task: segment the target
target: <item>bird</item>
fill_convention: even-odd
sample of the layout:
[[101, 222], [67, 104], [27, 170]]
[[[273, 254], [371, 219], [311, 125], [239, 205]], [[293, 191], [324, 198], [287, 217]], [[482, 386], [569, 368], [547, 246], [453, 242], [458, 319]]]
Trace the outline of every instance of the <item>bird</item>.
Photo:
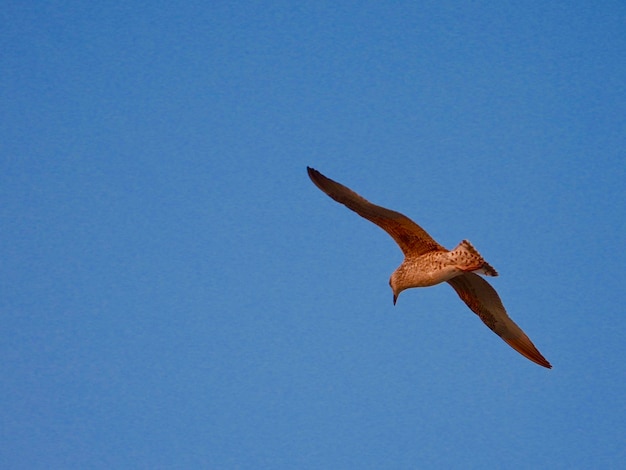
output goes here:
[[524, 332], [508, 315], [497, 292], [482, 276], [498, 276], [497, 271], [488, 264], [468, 240], [463, 240], [452, 250], [448, 250], [435, 241], [425, 230], [405, 215], [395, 211], [373, 204], [347, 187], [327, 177], [311, 167], [307, 167], [308, 176], [316, 186], [330, 197], [386, 231], [398, 244], [404, 255], [404, 260], [392, 274], [389, 281], [393, 294], [393, 304], [396, 304], [399, 294], [406, 289], [418, 287], [427, 287], [446, 282], [451, 285], [461, 299], [482, 321], [489, 328], [520, 354], [536, 364], [551, 369], [552, 365], [543, 356]]

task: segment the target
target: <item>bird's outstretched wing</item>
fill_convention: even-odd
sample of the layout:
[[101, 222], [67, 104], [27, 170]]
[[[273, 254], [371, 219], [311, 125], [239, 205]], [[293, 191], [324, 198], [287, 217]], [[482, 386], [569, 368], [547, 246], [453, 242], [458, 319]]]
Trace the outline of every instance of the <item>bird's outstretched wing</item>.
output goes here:
[[459, 296], [473, 312], [477, 314], [483, 322], [513, 348], [528, 359], [546, 368], [552, 368], [551, 364], [546, 360], [523, 331], [509, 317], [497, 293], [490, 284], [478, 275], [471, 273], [465, 273], [447, 281], [455, 290]]
[[417, 256], [431, 251], [446, 250], [437, 243], [431, 236], [412, 220], [400, 213], [373, 204], [346, 187], [326, 177], [314, 169], [307, 167], [308, 175], [315, 185], [333, 199], [349, 208], [361, 216], [374, 223], [387, 232], [397, 243], [405, 255]]

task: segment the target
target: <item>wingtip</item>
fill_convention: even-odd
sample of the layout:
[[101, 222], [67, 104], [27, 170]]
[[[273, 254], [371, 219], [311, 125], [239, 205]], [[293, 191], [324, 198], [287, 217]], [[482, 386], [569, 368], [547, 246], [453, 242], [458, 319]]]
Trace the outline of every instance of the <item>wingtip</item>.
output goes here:
[[505, 342], [522, 355], [533, 362], [543, 367], [550, 369], [553, 367], [548, 360], [541, 354], [528, 338], [503, 338]]
[[319, 186], [319, 182], [317, 181], [321, 178], [319, 177], [322, 176], [320, 172], [311, 167], [307, 166], [307, 172], [309, 177], [315, 184]]
[[[348, 188], [343, 188], [340, 184], [323, 175], [322, 173], [315, 169], [307, 166], [307, 172], [310, 179], [318, 188], [327, 194], [333, 199], [337, 200], [337, 196], [333, 195], [337, 190], [336, 187], [346, 189]], [[340, 202], [345, 203], [341, 201]]]

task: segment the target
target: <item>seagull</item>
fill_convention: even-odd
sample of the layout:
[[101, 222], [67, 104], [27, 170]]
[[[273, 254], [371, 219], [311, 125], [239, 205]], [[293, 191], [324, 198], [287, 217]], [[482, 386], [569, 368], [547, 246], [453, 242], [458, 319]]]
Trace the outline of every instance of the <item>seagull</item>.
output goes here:
[[469, 241], [463, 240], [457, 247], [450, 251], [439, 244], [422, 228], [403, 214], [371, 203], [345, 186], [328, 178], [315, 169], [307, 167], [309, 177], [316, 186], [330, 197], [386, 231], [398, 244], [405, 257], [402, 263], [391, 275], [389, 283], [393, 293], [394, 306], [400, 293], [408, 288], [432, 286], [446, 281], [474, 313], [494, 332], [515, 350], [528, 359], [543, 367], [552, 368], [551, 364], [541, 354], [528, 337], [508, 315], [497, 293], [491, 285], [480, 276], [498, 276], [496, 270], [487, 263]]

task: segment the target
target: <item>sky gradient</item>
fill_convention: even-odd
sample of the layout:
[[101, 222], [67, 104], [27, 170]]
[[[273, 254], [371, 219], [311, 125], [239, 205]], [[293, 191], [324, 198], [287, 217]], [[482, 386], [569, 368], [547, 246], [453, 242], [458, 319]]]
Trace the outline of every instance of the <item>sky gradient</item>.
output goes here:
[[[625, 273], [626, 193], [626, 6], [621, 2], [221, 2], [25, 2], [7, 1], [0, 13], [0, 264], [0, 467], [8, 469], [91, 468], [555, 468], [618, 468], [626, 459]], [[447, 285], [404, 291], [394, 308], [388, 278], [403, 256], [389, 235], [321, 193], [307, 178], [307, 164], [372, 201], [408, 215], [448, 249], [467, 237], [501, 276], [490, 280], [512, 317], [554, 367], [547, 371], [517, 354], [480, 322]]]

